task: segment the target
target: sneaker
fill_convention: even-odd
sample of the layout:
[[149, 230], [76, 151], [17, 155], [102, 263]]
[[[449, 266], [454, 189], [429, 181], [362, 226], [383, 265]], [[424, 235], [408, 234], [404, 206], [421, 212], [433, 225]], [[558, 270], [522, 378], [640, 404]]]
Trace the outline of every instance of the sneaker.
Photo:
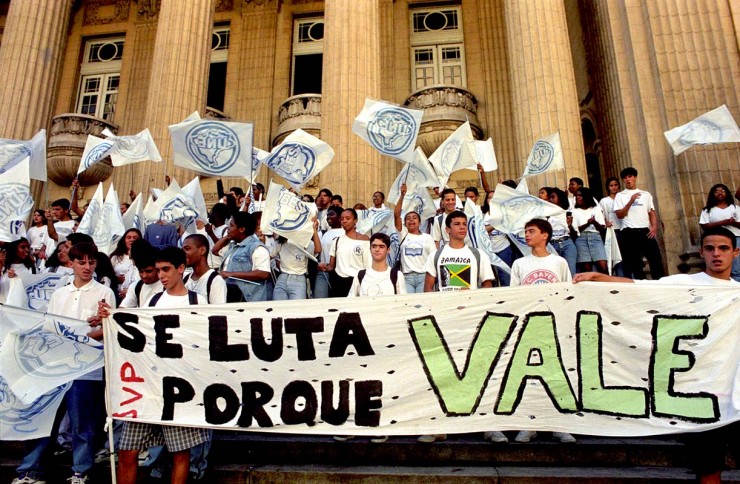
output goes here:
[[342, 435], [340, 436], [333, 436], [333, 440], [340, 442], [343, 442], [351, 440], [355, 438], [355, 436], [353, 435]]
[[371, 443], [383, 443], [387, 441], [388, 440], [388, 436], [374, 436], [376, 437], [371, 437], [370, 440]]
[[88, 476], [83, 476], [82, 474], [76, 473], [66, 480], [71, 484], [86, 484], [88, 481]]
[[499, 431], [486, 431], [483, 435], [484, 440], [488, 440], [492, 442], [499, 443], [507, 443], [508, 439], [505, 434]]
[[11, 484], [46, 484], [46, 481], [34, 477], [29, 474], [27, 474], [22, 477], [18, 477], [13, 480]]
[[61, 446], [52, 452], [55, 457], [63, 457], [69, 455], [71, 455], [72, 449], [64, 446]]
[[438, 441], [442, 441], [446, 440], [447, 436], [446, 434], [432, 434], [430, 435], [421, 435], [417, 440], [417, 442], [422, 443], [433, 443]]
[[553, 438], [557, 439], [562, 443], [572, 443], [576, 442], [576, 440], [571, 434], [563, 432], [553, 432]]
[[139, 452], [138, 456], [138, 460], [140, 464], [144, 462], [148, 459], [150, 454], [148, 450], [143, 450]]
[[537, 433], [536, 431], [525, 431], [523, 430], [518, 433], [515, 439], [515, 441], [521, 443], [525, 443], [529, 442], [532, 438], [536, 437]]

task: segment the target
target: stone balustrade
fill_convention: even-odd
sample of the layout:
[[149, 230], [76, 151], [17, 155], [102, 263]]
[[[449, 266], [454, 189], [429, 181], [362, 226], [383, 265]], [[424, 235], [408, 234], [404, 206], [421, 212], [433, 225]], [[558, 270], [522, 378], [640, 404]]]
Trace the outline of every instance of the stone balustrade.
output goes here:
[[287, 98], [280, 106], [278, 110], [278, 126], [277, 133], [273, 140], [273, 146], [280, 144], [289, 134], [299, 128], [313, 135], [319, 137], [321, 130], [321, 108], [322, 96], [319, 94], [302, 94]]

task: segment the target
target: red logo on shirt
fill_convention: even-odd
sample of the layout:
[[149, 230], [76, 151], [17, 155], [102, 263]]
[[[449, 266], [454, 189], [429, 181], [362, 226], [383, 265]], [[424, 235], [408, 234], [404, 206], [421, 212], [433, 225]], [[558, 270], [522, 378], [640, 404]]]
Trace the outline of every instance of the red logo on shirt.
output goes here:
[[551, 271], [547, 270], [535, 270], [526, 275], [526, 277], [522, 280], [521, 285], [536, 285], [541, 284], [556, 283], [560, 282], [558, 276]]

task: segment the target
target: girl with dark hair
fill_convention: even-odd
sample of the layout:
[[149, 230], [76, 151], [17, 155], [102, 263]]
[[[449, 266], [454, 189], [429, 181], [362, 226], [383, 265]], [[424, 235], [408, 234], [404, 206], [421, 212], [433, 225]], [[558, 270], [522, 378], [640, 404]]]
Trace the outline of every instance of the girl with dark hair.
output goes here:
[[549, 201], [549, 198], [551, 191], [550, 187], [541, 187], [538, 192], [538, 197], [542, 200]]
[[605, 183], [605, 187], [607, 191], [607, 196], [606, 196], [600, 200], [599, 205], [604, 216], [607, 227], [613, 227], [617, 231], [621, 229], [621, 220], [617, 217], [613, 207], [614, 205], [614, 199], [616, 195], [620, 190], [620, 183], [618, 178], [614, 177], [608, 177]]
[[18, 276], [23, 273], [36, 274], [36, 268], [35, 261], [31, 255], [30, 242], [25, 238], [21, 238], [5, 245], [6, 254], [6, 258], [4, 266], [6, 270], [13, 269]]
[[437, 252], [434, 240], [430, 234], [420, 231], [421, 221], [420, 214], [412, 210], [406, 213], [404, 218], [405, 224], [401, 223], [401, 212], [404, 198], [407, 191], [407, 184], [401, 184], [400, 191], [401, 195], [398, 202], [394, 208], [394, 221], [396, 229], [400, 235], [400, 240], [397, 261], [400, 265], [400, 269], [404, 276], [404, 282], [407, 293], [419, 293], [424, 292], [424, 284], [426, 276], [425, 266], [427, 258]]
[[44, 260], [47, 258], [47, 251], [53, 250], [54, 243], [48, 234], [48, 222], [44, 210], [35, 210], [32, 219], [33, 225], [28, 229], [26, 234], [30, 244], [32, 254], [36, 260], [36, 264], [37, 268], [41, 268]]
[[370, 242], [368, 236], [356, 232], [357, 212], [353, 209], [345, 209], [342, 213], [340, 219], [341, 228], [346, 232], [335, 240], [330, 249], [330, 261], [328, 265], [324, 264], [319, 264], [319, 270], [329, 272], [330, 278], [330, 297], [346, 297], [352, 285], [353, 280], [362, 269], [366, 269], [371, 266]]
[[46, 272], [72, 274], [72, 262], [69, 258], [68, 253], [72, 243], [68, 240], [67, 240], [58, 244], [55, 250], [47, 260], [45, 265], [46, 267]]
[[[703, 231], [715, 227], [724, 227], [733, 233], [736, 237], [738, 244], [740, 244], [740, 207], [736, 206], [733, 201], [730, 190], [725, 184], [715, 184], [710, 190], [707, 199], [707, 203], [701, 213], [699, 222]], [[735, 281], [740, 281], [740, 255], [733, 260], [731, 276]]]
[[[121, 285], [121, 290], [125, 290], [129, 286], [125, 285], [126, 276], [132, 269], [134, 265], [130, 253], [132, 244], [136, 241], [142, 239], [142, 234], [137, 228], [131, 228], [126, 231], [118, 242], [116, 249], [111, 253], [109, 261], [113, 268], [117, 281], [116, 286]], [[109, 285], [108, 287], [114, 288]], [[113, 291], [117, 294], [117, 291]]]
[[565, 258], [572, 275], [576, 273], [577, 251], [575, 244], [571, 238], [572, 226], [572, 215], [569, 211], [569, 201], [566, 193], [562, 190], [558, 188], [550, 188], [549, 202], [565, 210], [566, 214], [558, 216], [553, 216], [548, 218], [553, 230], [552, 237], [550, 243], [561, 257]]
[[595, 201], [590, 190], [586, 187], [581, 187], [575, 191], [575, 207], [573, 211], [573, 221], [580, 234], [575, 243], [577, 250], [577, 263], [582, 271], [591, 272], [595, 261], [598, 272], [608, 273], [606, 258], [606, 253], [601, 235], [601, 231], [605, 230], [605, 221], [602, 211]]

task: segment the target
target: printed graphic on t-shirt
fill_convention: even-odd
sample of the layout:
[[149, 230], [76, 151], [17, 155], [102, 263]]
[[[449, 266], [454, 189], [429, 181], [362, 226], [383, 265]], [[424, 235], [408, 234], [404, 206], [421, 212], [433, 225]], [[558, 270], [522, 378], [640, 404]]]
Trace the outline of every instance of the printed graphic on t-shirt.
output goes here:
[[442, 257], [439, 262], [440, 278], [441, 285], [440, 290], [454, 290], [466, 288], [470, 288], [471, 262], [469, 258], [465, 257]]
[[541, 269], [530, 272], [521, 280], [521, 285], [533, 285], [555, 283], [561, 282], [558, 277], [554, 272], [544, 269]]
[[363, 247], [360, 245], [356, 245], [353, 250], [355, 255], [360, 256], [363, 254]]

